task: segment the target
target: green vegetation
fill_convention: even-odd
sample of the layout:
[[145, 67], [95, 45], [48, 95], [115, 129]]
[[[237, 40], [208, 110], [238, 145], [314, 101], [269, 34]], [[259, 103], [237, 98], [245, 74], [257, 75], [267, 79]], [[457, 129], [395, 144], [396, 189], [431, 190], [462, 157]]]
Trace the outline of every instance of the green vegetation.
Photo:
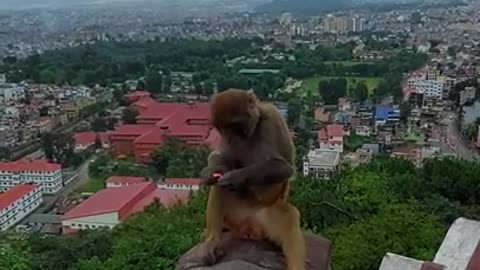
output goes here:
[[368, 138], [363, 137], [355, 134], [351, 134], [350, 136], [346, 136], [344, 141], [345, 149], [348, 151], [355, 151], [363, 145], [363, 144], [368, 142], [369, 141]]
[[[320, 81], [323, 81], [335, 79], [340, 79], [342, 78], [347, 80], [347, 86], [349, 89], [353, 89], [360, 83], [364, 83], [368, 88], [370, 94], [373, 94], [373, 92], [380, 84], [382, 78], [378, 77], [353, 77], [347, 76], [349, 77], [339, 76], [314, 76], [316, 77], [311, 77], [303, 80], [303, 85], [302, 89], [305, 91], [311, 91], [316, 92]], [[352, 92], [348, 94], [353, 94]]]
[[[460, 216], [480, 220], [480, 195], [478, 191], [480, 168], [479, 163], [451, 159], [427, 161], [422, 168], [417, 168], [408, 161], [389, 158], [378, 158], [369, 163], [341, 173], [332, 181], [320, 181], [316, 179], [300, 178], [292, 183], [291, 201], [300, 209], [304, 228], [327, 237], [334, 242], [334, 267], [338, 270], [377, 270], [382, 258], [387, 251], [422, 259], [432, 259], [451, 223]], [[142, 213], [136, 215], [111, 231], [84, 231], [77, 235], [68, 237], [56, 236], [24, 235], [13, 234], [0, 236], [0, 266], [8, 265], [11, 269], [34, 270], [48, 269], [89, 270], [97, 269], [116, 270], [173, 269], [177, 259], [199, 241], [204, 224], [205, 194], [201, 192], [193, 197], [189, 204], [167, 210], [155, 204]]]
[[98, 177], [90, 177], [89, 181], [84, 184], [77, 189], [76, 192], [81, 193], [94, 193], [104, 188], [105, 186], [105, 179]]

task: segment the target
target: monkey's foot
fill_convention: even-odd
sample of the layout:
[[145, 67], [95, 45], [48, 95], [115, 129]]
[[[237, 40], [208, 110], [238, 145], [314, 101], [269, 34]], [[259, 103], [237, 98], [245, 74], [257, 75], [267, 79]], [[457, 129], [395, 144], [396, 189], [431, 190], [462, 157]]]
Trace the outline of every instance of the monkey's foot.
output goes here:
[[206, 241], [202, 244], [200, 254], [201, 261], [205, 263], [207, 265], [215, 265], [218, 261], [219, 259], [225, 255], [222, 249], [221, 240], [210, 237], [208, 237]]

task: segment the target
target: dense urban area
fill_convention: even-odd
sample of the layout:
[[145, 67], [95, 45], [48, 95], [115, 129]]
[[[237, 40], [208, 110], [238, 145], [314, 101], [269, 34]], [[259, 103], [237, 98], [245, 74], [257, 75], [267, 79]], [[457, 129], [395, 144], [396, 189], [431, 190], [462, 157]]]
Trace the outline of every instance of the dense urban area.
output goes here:
[[201, 234], [205, 226], [206, 191], [201, 187], [199, 176], [210, 152], [218, 147], [221, 134], [209, 123], [210, 96], [231, 89], [253, 90], [261, 101], [273, 103], [285, 118], [296, 148], [296, 175], [291, 184], [290, 201], [299, 209], [303, 229], [330, 240], [328, 260], [334, 270], [409, 270], [480, 270], [480, 1], [321, 1], [241, 1], [231, 0], [185, 1], [159, 5], [132, 1], [79, 1], [75, 6], [54, 0], [34, 5], [9, 0], [0, 5], [0, 270], [123, 270], [174, 269], [180, 257], [201, 241]]

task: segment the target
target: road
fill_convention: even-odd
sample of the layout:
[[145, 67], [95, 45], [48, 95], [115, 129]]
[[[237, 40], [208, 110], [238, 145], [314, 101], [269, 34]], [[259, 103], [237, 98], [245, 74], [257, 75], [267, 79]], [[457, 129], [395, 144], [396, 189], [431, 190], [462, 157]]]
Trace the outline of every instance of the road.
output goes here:
[[84, 184], [89, 180], [89, 166], [92, 161], [97, 157], [94, 155], [85, 161], [76, 171], [78, 173], [78, 177], [76, 179], [69, 183], [59, 192], [57, 194], [53, 195], [44, 196], [44, 204], [34, 212], [37, 213], [43, 213], [50, 210], [52, 206], [58, 198], [63, 197], [63, 198], [67, 197], [70, 193], [74, 191], [79, 187]]
[[476, 150], [471, 148], [464, 138], [463, 134], [458, 130], [457, 125], [457, 121], [459, 121], [457, 113], [449, 112], [444, 119], [444, 121], [448, 126], [447, 131], [447, 135], [448, 143], [453, 149], [459, 158], [462, 158], [468, 160], [475, 160], [480, 159], [480, 157]]

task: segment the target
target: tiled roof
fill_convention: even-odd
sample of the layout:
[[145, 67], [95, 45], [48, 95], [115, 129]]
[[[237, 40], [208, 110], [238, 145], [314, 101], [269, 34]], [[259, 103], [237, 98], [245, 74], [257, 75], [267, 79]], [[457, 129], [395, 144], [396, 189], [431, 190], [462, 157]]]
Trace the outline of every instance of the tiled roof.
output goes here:
[[116, 188], [104, 189], [96, 193], [65, 214], [62, 219], [64, 220], [84, 217], [98, 215], [115, 212], [119, 212], [124, 207], [135, 199], [140, 194], [152, 188], [153, 183], [148, 182], [122, 187]]
[[18, 160], [20, 161], [10, 162], [6, 162], [0, 163], [0, 171], [18, 172], [23, 171], [46, 172], [50, 172], [54, 171], [61, 170], [61, 166], [60, 164], [50, 163], [49, 164], [47, 160], [36, 160], [32, 161], [22, 160]]
[[37, 187], [36, 185], [30, 184], [20, 184], [22, 185], [17, 185], [13, 187], [4, 193], [0, 195], [0, 209], [4, 209], [30, 192], [36, 189]]
[[339, 137], [343, 137], [344, 135], [344, 130], [342, 125], [327, 125], [327, 132], [328, 136]]
[[75, 133], [73, 137], [75, 141], [75, 145], [76, 144], [86, 145], [94, 143], [97, 137], [97, 133], [93, 132], [81, 132], [79, 133]]

